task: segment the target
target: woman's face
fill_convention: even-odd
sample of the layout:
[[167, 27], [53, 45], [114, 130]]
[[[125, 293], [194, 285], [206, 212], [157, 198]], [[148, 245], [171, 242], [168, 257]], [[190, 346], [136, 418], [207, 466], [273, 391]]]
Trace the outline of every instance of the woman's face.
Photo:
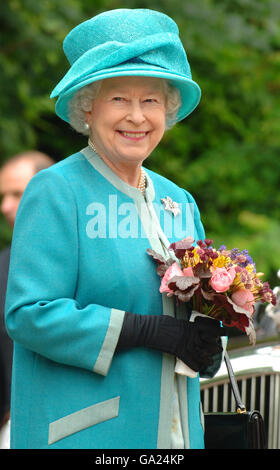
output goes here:
[[106, 161], [116, 166], [123, 164], [137, 165], [147, 158], [160, 141], [165, 131], [166, 98], [163, 89], [161, 79], [149, 77], [114, 77], [103, 81], [98, 95], [93, 101], [91, 111], [86, 113], [86, 119], [90, 127], [91, 135], [98, 153]]

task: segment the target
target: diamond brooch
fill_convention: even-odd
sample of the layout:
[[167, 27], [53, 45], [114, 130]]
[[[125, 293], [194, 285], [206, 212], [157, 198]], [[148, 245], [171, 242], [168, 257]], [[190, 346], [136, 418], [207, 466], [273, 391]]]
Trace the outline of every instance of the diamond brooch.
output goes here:
[[173, 213], [175, 218], [179, 213], [180, 215], [181, 211], [177, 202], [175, 202], [168, 196], [165, 197], [167, 198], [162, 198], [161, 201], [164, 205], [165, 206], [164, 209]]

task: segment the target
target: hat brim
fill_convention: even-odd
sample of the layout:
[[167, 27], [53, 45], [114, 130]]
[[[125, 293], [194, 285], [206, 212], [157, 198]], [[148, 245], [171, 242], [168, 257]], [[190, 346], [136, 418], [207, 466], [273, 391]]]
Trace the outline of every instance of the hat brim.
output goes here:
[[74, 85], [64, 93], [60, 95], [56, 103], [55, 110], [57, 115], [62, 119], [69, 123], [69, 115], [68, 104], [78, 90], [91, 83], [109, 78], [125, 76], [138, 76], [163, 78], [171, 81], [173, 85], [179, 89], [181, 96], [181, 104], [176, 117], [176, 122], [179, 122], [189, 115], [198, 106], [201, 96], [201, 91], [199, 85], [191, 79], [160, 67], [152, 66], [148, 64], [130, 63], [128, 63], [121, 65], [99, 71], [87, 76], [85, 79]]

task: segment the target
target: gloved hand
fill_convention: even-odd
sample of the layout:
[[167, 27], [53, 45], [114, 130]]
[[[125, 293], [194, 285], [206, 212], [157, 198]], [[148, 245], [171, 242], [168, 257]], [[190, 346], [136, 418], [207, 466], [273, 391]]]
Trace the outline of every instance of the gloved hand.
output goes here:
[[150, 348], [174, 355], [180, 359], [195, 371], [203, 370], [207, 367], [212, 364], [213, 356], [222, 351], [221, 343], [219, 338], [225, 334], [223, 329], [218, 321], [209, 318], [197, 317], [194, 322], [182, 321], [166, 315], [143, 315], [126, 312], [122, 328], [116, 350], [142, 346]]

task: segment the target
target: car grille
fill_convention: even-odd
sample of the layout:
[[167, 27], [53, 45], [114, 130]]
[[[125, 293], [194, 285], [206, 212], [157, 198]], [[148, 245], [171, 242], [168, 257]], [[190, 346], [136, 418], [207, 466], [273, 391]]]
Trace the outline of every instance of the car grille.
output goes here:
[[[280, 449], [280, 406], [279, 400], [280, 388], [280, 372], [269, 372], [265, 372], [250, 374], [239, 375], [235, 374], [242, 399], [245, 404], [247, 410], [259, 410], [263, 417], [265, 425], [268, 445], [269, 449]], [[236, 405], [232, 391], [227, 377], [219, 379], [205, 382], [200, 384], [202, 406], [204, 412], [232, 412], [236, 411]]]

